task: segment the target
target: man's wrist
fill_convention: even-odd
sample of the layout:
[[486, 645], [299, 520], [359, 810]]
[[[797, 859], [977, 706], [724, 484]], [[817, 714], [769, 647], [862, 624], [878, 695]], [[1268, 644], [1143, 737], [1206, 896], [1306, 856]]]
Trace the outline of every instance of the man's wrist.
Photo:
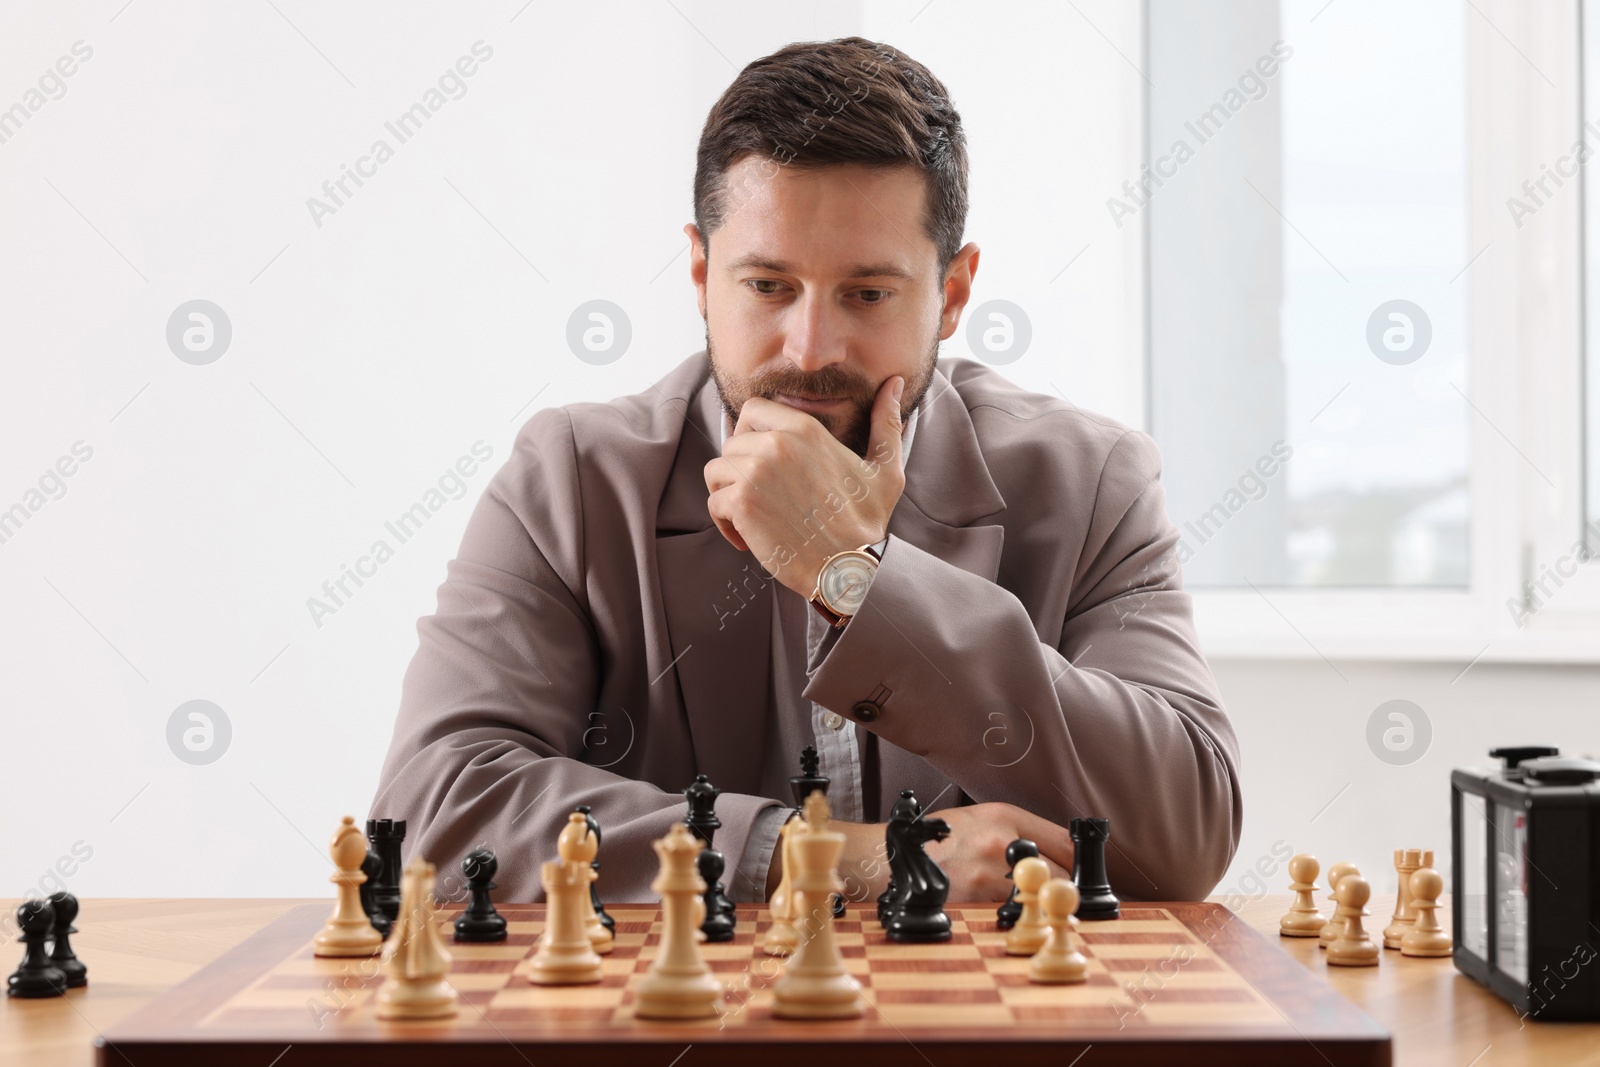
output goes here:
[[889, 872], [884, 823], [833, 823], [847, 838], [841, 857], [839, 873], [845, 884], [844, 896], [848, 901], [865, 902], [875, 900], [887, 887]]

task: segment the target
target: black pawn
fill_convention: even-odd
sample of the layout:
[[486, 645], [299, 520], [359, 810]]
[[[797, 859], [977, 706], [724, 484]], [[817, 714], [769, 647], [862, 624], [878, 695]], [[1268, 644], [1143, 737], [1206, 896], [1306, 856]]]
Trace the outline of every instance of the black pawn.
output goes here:
[[[596, 857], [591, 863], [591, 869], [598, 874], [600, 868], [599, 849], [601, 842], [601, 828], [597, 819], [593, 816], [589, 805], [579, 805], [575, 810], [585, 816], [587, 825], [595, 838], [597, 851]], [[605, 910], [598, 893], [598, 878], [590, 881], [590, 893], [592, 907], [602, 925], [615, 934], [615, 920]]]
[[884, 892], [878, 896], [876, 900], [878, 921], [880, 925], [887, 926], [890, 912], [898, 895], [897, 881], [891, 873], [887, 882], [887, 886]]
[[467, 908], [454, 924], [454, 938], [457, 942], [474, 943], [498, 942], [507, 939], [507, 921], [495, 911], [489, 892], [496, 886], [492, 879], [497, 871], [497, 858], [490, 849], [480, 848], [469, 853], [462, 863], [462, 870], [468, 881], [470, 897]]
[[1108, 818], [1073, 818], [1069, 827], [1074, 846], [1073, 881], [1077, 884], [1080, 894], [1080, 904], [1075, 914], [1079, 919], [1092, 921], [1117, 919], [1120, 915], [1120, 905], [1109, 884], [1106, 865], [1105, 848], [1110, 835]]
[[[1021, 917], [1022, 905], [1017, 899], [1017, 890], [1014, 884], [1007, 898], [997, 909], [997, 925], [999, 929], [1010, 930]], [[1010, 880], [1016, 865], [1022, 858], [1039, 856], [1037, 844], [1027, 839], [1019, 838], [1010, 843], [1007, 847], [1005, 857], [1009, 869], [1005, 877]]]
[[46, 947], [54, 921], [54, 909], [47, 899], [34, 898], [26, 900], [17, 908], [16, 917], [20, 933], [18, 938], [25, 946], [25, 955], [18, 969], [8, 977], [8, 996], [20, 998], [43, 998], [64, 995], [68, 987], [66, 976], [50, 961]]
[[73, 894], [62, 891], [52, 894], [49, 898], [54, 914], [54, 922], [52, 930], [53, 946], [50, 960], [65, 976], [69, 988], [84, 987], [87, 983], [87, 969], [71, 949], [69, 935], [78, 932], [73, 924], [79, 911], [79, 902]]
[[378, 904], [376, 898], [377, 880], [381, 875], [383, 863], [378, 854], [369, 849], [360, 869], [367, 879], [358, 888], [360, 903], [372, 926], [386, 939], [392, 931], [393, 923]]
[[734, 940], [736, 928], [736, 916], [733, 904], [724, 894], [721, 879], [725, 870], [725, 859], [720, 851], [706, 847], [697, 857], [697, 865], [700, 876], [708, 888], [704, 898], [706, 909], [706, 916], [701, 928], [708, 942], [728, 942]]

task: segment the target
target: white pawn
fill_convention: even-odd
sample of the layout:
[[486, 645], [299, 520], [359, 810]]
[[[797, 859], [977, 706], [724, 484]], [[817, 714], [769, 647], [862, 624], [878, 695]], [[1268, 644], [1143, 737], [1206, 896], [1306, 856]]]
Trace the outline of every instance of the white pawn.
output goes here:
[[335, 910], [314, 942], [314, 955], [321, 957], [368, 957], [378, 955], [383, 949], [383, 938], [362, 908], [359, 897], [359, 886], [367, 880], [361, 868], [368, 851], [367, 842], [351, 816], [345, 816], [330, 841], [329, 852], [337, 869], [328, 879], [338, 887]]
[[[1343, 862], [1332, 865], [1327, 872], [1327, 881], [1330, 891], [1327, 899], [1336, 901], [1338, 885], [1348, 875], [1359, 875], [1359, 868], [1353, 863]], [[1333, 916], [1323, 928], [1319, 936], [1319, 947], [1326, 949], [1339, 934], [1343, 923], [1335, 902], [1335, 910]]]
[[582, 840], [589, 832], [586, 816], [574, 811], [558, 839], [558, 851], [562, 858], [542, 864], [541, 879], [547, 902], [545, 927], [529, 968], [530, 982], [543, 985], [597, 984], [603, 977], [601, 960], [595, 951], [585, 926], [584, 907], [589, 895], [591, 869], [586, 860], [580, 864], [576, 857], [580, 853]]
[[409, 1020], [447, 1017], [457, 1014], [457, 993], [448, 980], [451, 958], [442, 941], [435, 915], [433, 890], [436, 874], [435, 866], [415, 854], [403, 872], [399, 915], [383, 952], [381, 967], [386, 977], [376, 996], [376, 1013], [379, 1018]]
[[1280, 935], [1291, 937], [1319, 937], [1328, 921], [1322, 916], [1314, 898], [1319, 864], [1314, 856], [1307, 854], [1297, 854], [1289, 861], [1289, 869], [1292, 881], [1289, 887], [1295, 894], [1295, 900], [1289, 911], [1280, 920]]
[[674, 823], [667, 836], [652, 843], [660, 861], [660, 872], [651, 887], [662, 899], [663, 925], [659, 951], [636, 990], [633, 1013], [640, 1018], [677, 1019], [715, 1017], [724, 990], [705, 963], [697, 937], [704, 912], [703, 895], [708, 887], [699, 875], [695, 860], [705, 843], [689, 833], [684, 823]]
[[1423, 867], [1414, 872], [1409, 876], [1410, 906], [1415, 918], [1414, 924], [1403, 935], [1400, 948], [1403, 955], [1417, 957], [1443, 957], [1452, 955], [1452, 939], [1443, 931], [1437, 916], [1438, 900], [1443, 888], [1442, 877], [1433, 868]]
[[1047, 862], [1039, 857], [1023, 857], [1014, 867], [1012, 875], [1016, 890], [1016, 898], [1021, 906], [1021, 915], [1007, 935], [1005, 948], [1007, 955], [1032, 956], [1042, 948], [1049, 936], [1038, 899], [1038, 893], [1050, 877]]
[[792, 880], [794, 862], [791, 842], [793, 837], [806, 831], [803, 819], [790, 818], [780, 829], [779, 848], [783, 866], [780, 882], [769, 903], [770, 926], [761, 939], [761, 947], [769, 956], [788, 956], [796, 950], [799, 939], [794, 924], [795, 914]]
[[1365, 906], [1370, 898], [1370, 884], [1358, 875], [1348, 875], [1340, 880], [1336, 896], [1338, 904], [1335, 921], [1343, 920], [1340, 931], [1328, 948], [1328, 964], [1342, 966], [1376, 966], [1382, 950], [1365, 933], [1362, 918], [1369, 913]]
[[1078, 922], [1074, 915], [1079, 903], [1079, 891], [1074, 883], [1064, 878], [1053, 878], [1046, 882], [1038, 894], [1038, 900], [1049, 927], [1048, 941], [1029, 961], [1029, 981], [1042, 984], [1057, 984], [1083, 982], [1087, 980], [1088, 962], [1072, 943], [1069, 932], [1076, 928]]
[[[614, 935], [600, 919], [594, 908], [592, 893], [586, 890], [582, 895], [582, 905], [585, 929], [595, 952], [603, 955], [611, 953], [614, 947]], [[587, 870], [586, 882], [591, 883], [598, 879], [598, 872], [593, 869], [593, 861], [600, 846], [593, 832], [586, 832], [573, 849], [573, 860]], [[568, 826], [573, 825], [571, 815]], [[586, 818], [584, 829], [588, 830]]]

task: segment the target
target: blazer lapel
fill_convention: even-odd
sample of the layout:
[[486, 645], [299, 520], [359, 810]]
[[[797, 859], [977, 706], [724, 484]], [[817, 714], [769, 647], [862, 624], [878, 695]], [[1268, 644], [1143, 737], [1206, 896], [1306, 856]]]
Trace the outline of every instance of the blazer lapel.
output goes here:
[[997, 580], [1003, 545], [1003, 527], [998, 524], [972, 525], [979, 520], [1002, 513], [1006, 505], [989, 473], [968, 409], [941, 367], [923, 400], [911, 453], [907, 461], [905, 490], [890, 520], [888, 532], [949, 563], [992, 582]]

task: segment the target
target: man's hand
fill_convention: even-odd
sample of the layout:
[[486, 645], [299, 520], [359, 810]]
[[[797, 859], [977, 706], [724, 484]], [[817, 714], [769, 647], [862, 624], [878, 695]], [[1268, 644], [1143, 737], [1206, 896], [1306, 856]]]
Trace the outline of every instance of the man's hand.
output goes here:
[[857, 456], [809, 413], [756, 396], [746, 401], [721, 456], [706, 464], [704, 475], [710, 494], [707, 510], [724, 536], [739, 550], [753, 552], [764, 569], [787, 587], [808, 598], [814, 590], [821, 565], [831, 554], [884, 540], [889, 519], [903, 491], [901, 397], [905, 380], [896, 374], [881, 384], [874, 404], [866, 459]]
[[[1051, 877], [1070, 877], [1074, 849], [1067, 830], [1015, 806], [996, 802], [950, 808], [927, 814], [928, 818], [943, 818], [952, 828], [946, 840], [929, 842], [924, 850], [950, 880], [949, 902], [962, 903], [1002, 902], [1009, 896], [1012, 884], [1005, 858], [1006, 847], [1018, 837], [1033, 840], [1049, 866]], [[884, 823], [866, 824], [832, 821], [829, 829], [845, 833], [846, 841], [838, 871], [846, 886], [844, 897], [853, 902], [873, 902], [886, 888], [889, 872]], [[769, 900], [782, 876], [781, 849], [775, 849], [768, 873], [767, 894]]]
[[995, 802], [956, 807], [928, 813], [926, 817], [944, 819], [952, 828], [946, 840], [929, 842], [924, 849], [945, 874], [951, 883], [950, 902], [1000, 902], [1008, 898], [1012, 884], [1007, 878], [1006, 847], [1016, 838], [1026, 838], [1038, 844], [1040, 857], [1047, 861], [1053, 877], [1070, 877], [1073, 860], [1073, 845], [1067, 830], [1011, 804]]

